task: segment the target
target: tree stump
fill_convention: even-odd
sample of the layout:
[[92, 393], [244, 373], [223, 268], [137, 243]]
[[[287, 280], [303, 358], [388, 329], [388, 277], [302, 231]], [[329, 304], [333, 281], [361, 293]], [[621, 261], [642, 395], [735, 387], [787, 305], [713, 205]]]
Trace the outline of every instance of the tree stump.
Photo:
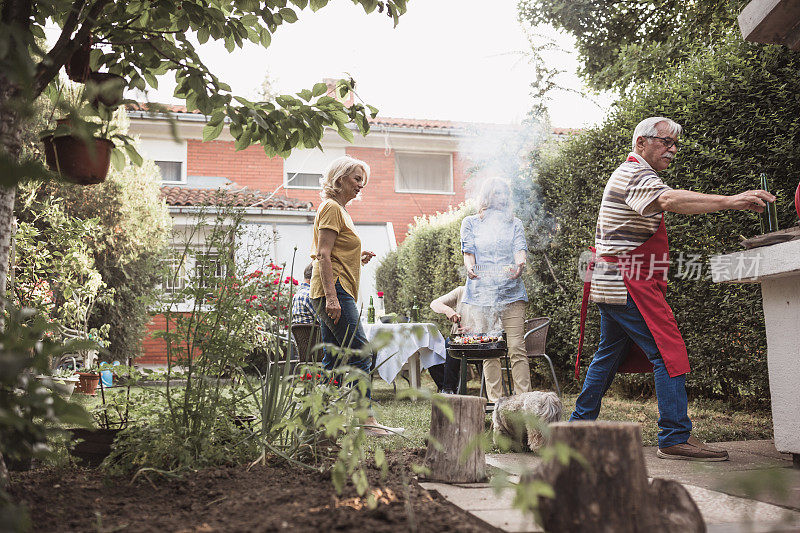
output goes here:
[[551, 443], [561, 442], [579, 453], [588, 462], [585, 467], [573, 459], [567, 466], [554, 461], [543, 464], [537, 472], [525, 475], [546, 481], [556, 491], [553, 499], [539, 498], [539, 508], [543, 526], [546, 531], [566, 531], [631, 533], [644, 532], [705, 532], [705, 526], [698, 508], [685, 488], [677, 482], [658, 479], [648, 483], [639, 424], [598, 422], [551, 423]]
[[[467, 483], [483, 481], [486, 477], [484, 451], [479, 440], [485, 428], [485, 399], [480, 397], [457, 395], [447, 395], [445, 400], [454, 413], [452, 423], [435, 404], [432, 408], [430, 434], [432, 438], [428, 443], [424, 464], [431, 470], [427, 477], [431, 480], [452, 483]], [[464, 455], [468, 447], [472, 448], [465, 458]]]

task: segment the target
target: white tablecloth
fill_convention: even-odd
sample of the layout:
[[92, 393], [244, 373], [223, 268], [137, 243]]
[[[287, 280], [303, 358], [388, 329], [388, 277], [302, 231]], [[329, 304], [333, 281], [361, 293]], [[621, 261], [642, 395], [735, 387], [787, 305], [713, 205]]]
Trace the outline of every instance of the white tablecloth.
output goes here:
[[[431, 323], [413, 323], [391, 324], [376, 323], [378, 324], [362, 324], [367, 338], [378, 343], [377, 350], [376, 364], [379, 376], [387, 382], [392, 382], [408, 359], [415, 353], [419, 352], [421, 367], [426, 368], [445, 362], [445, 342], [443, 337], [436, 326]], [[387, 335], [378, 335], [385, 332]]]

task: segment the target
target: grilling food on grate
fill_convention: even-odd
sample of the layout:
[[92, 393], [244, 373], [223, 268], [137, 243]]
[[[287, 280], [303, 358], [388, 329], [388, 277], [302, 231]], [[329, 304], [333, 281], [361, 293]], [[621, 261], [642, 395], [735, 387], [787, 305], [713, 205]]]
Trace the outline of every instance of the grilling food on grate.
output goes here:
[[499, 342], [502, 340], [502, 336], [496, 335], [479, 334], [477, 335], [464, 335], [456, 336], [451, 339], [451, 344], [478, 344]]

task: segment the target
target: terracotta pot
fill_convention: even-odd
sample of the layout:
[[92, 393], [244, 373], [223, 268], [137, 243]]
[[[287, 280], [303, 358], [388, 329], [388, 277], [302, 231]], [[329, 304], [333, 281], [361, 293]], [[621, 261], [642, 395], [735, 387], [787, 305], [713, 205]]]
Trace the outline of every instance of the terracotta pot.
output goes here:
[[89, 68], [90, 64], [91, 40], [90, 35], [73, 54], [65, 64], [65, 70], [70, 80], [80, 83], [84, 83], [88, 79], [90, 72]]
[[94, 150], [90, 150], [90, 145], [80, 138], [75, 136], [48, 136], [41, 139], [44, 145], [46, 162], [49, 168], [68, 180], [81, 185], [89, 185], [103, 182], [107, 175], [110, 163], [110, 155], [114, 145], [109, 139], [94, 138]]
[[101, 103], [108, 107], [115, 107], [120, 105], [123, 100], [124, 90], [127, 84], [124, 78], [118, 75], [104, 72], [93, 72], [89, 74], [88, 81], [92, 82], [97, 85], [97, 94], [93, 99], [92, 103], [95, 108]]
[[120, 430], [118, 429], [96, 429], [74, 428], [66, 430], [72, 434], [73, 440], [82, 439], [70, 450], [70, 454], [77, 458], [80, 465], [88, 467], [97, 467], [110, 454], [113, 443]]
[[800, 218], [800, 184], [799, 182], [795, 195], [795, 206], [797, 214], [798, 214], [798, 218]]
[[96, 389], [98, 385], [100, 377], [99, 374], [91, 372], [78, 372], [79, 380], [78, 384], [76, 388], [78, 392], [94, 396], [96, 395]]

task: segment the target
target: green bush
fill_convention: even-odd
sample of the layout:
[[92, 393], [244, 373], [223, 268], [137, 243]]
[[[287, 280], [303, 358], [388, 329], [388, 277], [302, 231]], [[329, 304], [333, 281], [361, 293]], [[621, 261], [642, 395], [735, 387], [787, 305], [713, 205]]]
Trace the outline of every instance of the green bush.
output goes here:
[[[678, 70], [667, 72], [618, 103], [604, 124], [562, 145], [558, 151], [543, 154], [539, 166], [532, 168], [545, 210], [555, 219], [552, 228], [536, 220], [524, 220], [529, 232], [551, 232], [552, 240], [547, 248], [552, 270], [542, 254], [532, 254], [526, 278], [533, 313], [553, 317], [548, 346], [563, 373], [569, 374], [574, 363], [578, 336], [578, 314], [582, 287], [577, 278], [577, 258], [593, 242], [597, 212], [606, 180], [629, 150], [633, 127], [643, 118], [656, 115], [668, 116], [684, 126], [684, 144], [672, 166], [661, 175], [670, 186], [707, 193], [732, 194], [758, 187], [759, 171], [771, 175], [781, 228], [797, 223], [792, 201], [800, 170], [800, 153], [795, 146], [800, 135], [800, 56], [781, 47], [747, 44], [733, 33], [724, 42], [701, 53]], [[686, 384], [691, 396], [719, 398], [744, 405], [766, 405], [769, 399], [765, 334], [760, 291], [757, 285], [721, 285], [710, 282], [709, 256], [739, 250], [740, 236], [750, 237], [760, 232], [756, 213], [727, 211], [713, 214], [688, 216], [668, 214], [666, 218], [673, 261], [668, 298], [686, 342], [693, 369]], [[702, 280], [679, 279], [675, 260], [680, 252], [699, 255], [704, 268]], [[587, 365], [599, 333], [597, 309], [590, 309], [583, 368]], [[643, 375], [618, 379], [628, 393], [647, 393], [651, 379]]]
[[[15, 213], [22, 226], [30, 224], [31, 230], [47, 236], [47, 241], [35, 244], [51, 252], [42, 258], [25, 258], [20, 252], [17, 256], [16, 270], [28, 270], [27, 278], [31, 278], [31, 263], [38, 263], [41, 268], [36, 276], [56, 289], [65, 284], [64, 269], [59, 266], [73, 256], [68, 250], [77, 247], [91, 264], [92, 271], [98, 273], [107, 297], [94, 299], [89, 307], [88, 328], [104, 332], [108, 342], [107, 351], [101, 354], [102, 359], [126, 361], [141, 354], [141, 341], [150, 318], [147, 307], [154, 302], [154, 292], [159, 280], [162, 256], [171, 228], [171, 219], [160, 193], [160, 173], [151, 160], [138, 167], [126, 158], [122, 170], [111, 166], [106, 181], [88, 188], [57, 180], [41, 182], [31, 181], [21, 185]], [[92, 224], [90, 233], [78, 241], [71, 226]], [[123, 131], [127, 131], [127, 119], [121, 111], [115, 121]], [[59, 218], [45, 216], [54, 204], [65, 214]], [[22, 301], [26, 305], [36, 305], [36, 302]]]
[[465, 277], [462, 255], [460, 249], [460, 226], [463, 218], [475, 212], [473, 207], [463, 204], [446, 212], [417, 218], [404, 242], [381, 262], [376, 273], [376, 287], [384, 292], [385, 303], [387, 312], [408, 313], [415, 303], [419, 306], [421, 320], [430, 321], [444, 325], [442, 317], [432, 312], [429, 307], [431, 301], [464, 283]]

